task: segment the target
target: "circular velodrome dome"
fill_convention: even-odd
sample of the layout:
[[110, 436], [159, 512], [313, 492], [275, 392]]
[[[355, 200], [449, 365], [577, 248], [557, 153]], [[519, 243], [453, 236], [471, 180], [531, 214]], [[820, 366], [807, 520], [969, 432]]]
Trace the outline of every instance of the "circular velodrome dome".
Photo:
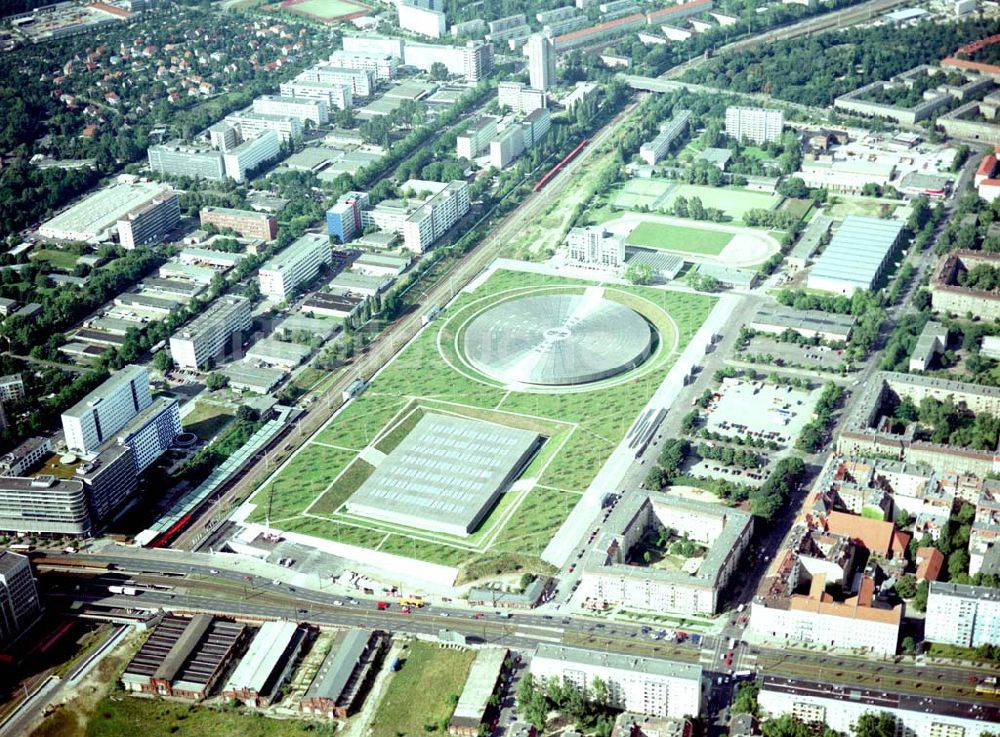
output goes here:
[[464, 354], [469, 363], [480, 372], [505, 383], [563, 386], [593, 382], [621, 373], [637, 366], [649, 356], [653, 343], [653, 329], [639, 313], [621, 304], [601, 297], [584, 294], [551, 294], [510, 299], [485, 310], [470, 321], [464, 333]]

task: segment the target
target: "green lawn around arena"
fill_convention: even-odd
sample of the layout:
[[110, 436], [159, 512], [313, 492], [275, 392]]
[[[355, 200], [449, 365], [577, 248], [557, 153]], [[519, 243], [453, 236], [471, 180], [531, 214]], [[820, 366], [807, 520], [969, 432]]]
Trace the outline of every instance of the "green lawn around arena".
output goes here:
[[734, 222], [740, 222], [748, 209], [772, 209], [783, 199], [777, 195], [737, 188], [727, 188], [678, 183], [671, 180], [655, 178], [631, 178], [619, 187], [609, 198], [610, 205], [619, 210], [639, 210], [643, 208], [651, 212], [670, 213], [677, 198], [682, 197], [688, 200], [694, 197], [699, 198], [705, 208], [715, 208], [721, 210]]
[[[466, 569], [494, 556], [536, 560], [625, 433], [714, 305], [715, 298], [705, 295], [620, 285], [606, 285], [604, 296], [637, 309], [656, 327], [660, 339], [652, 357], [634, 370], [587, 387], [547, 391], [515, 391], [478, 373], [465, 363], [459, 349], [463, 328], [476, 314], [505, 299], [548, 291], [579, 291], [596, 285], [586, 281], [500, 269], [471, 293], [463, 293], [368, 384], [368, 388], [315, 434], [276, 474], [264, 481], [250, 501], [256, 505], [248, 520], [255, 522], [269, 521], [275, 528]], [[536, 431], [547, 439], [513, 488], [505, 493], [472, 535], [461, 537], [395, 525], [348, 514], [343, 504], [372, 471], [360, 453], [389, 453], [427, 411], [450, 413]]]
[[629, 235], [626, 241], [629, 245], [703, 255], [718, 256], [733, 237], [732, 233], [646, 221], [640, 223]]

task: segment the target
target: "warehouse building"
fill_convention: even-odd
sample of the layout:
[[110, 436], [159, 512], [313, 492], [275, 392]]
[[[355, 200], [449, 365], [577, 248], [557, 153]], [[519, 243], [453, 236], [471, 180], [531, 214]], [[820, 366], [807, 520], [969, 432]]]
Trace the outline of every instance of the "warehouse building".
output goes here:
[[309, 314], [346, 319], [351, 317], [361, 310], [365, 297], [348, 294], [337, 294], [317, 292], [308, 296], [302, 303], [302, 311]]
[[390, 277], [374, 275], [351, 271], [344, 271], [331, 280], [328, 287], [334, 294], [373, 297], [379, 294], [390, 286], [394, 280]]
[[789, 330], [807, 338], [818, 337], [823, 340], [838, 342], [845, 342], [849, 339], [855, 323], [855, 317], [848, 315], [840, 315], [819, 311], [799, 310], [778, 305], [770, 305], [764, 304], [759, 307], [749, 322], [748, 327], [757, 332], [773, 334], [781, 334]]
[[264, 338], [252, 346], [246, 353], [246, 358], [250, 360], [281, 368], [288, 371], [300, 365], [312, 352], [312, 348], [308, 345], [281, 341], [271, 338]]
[[214, 270], [224, 272], [236, 266], [247, 257], [243, 254], [223, 252], [205, 248], [189, 247], [182, 250], [178, 256], [180, 264], [209, 267]]
[[83, 453], [95, 452], [105, 440], [109, 438], [140, 412], [150, 406], [152, 400], [150, 392], [148, 373], [144, 367], [132, 365], [123, 368], [84, 397], [61, 416], [66, 445], [72, 451]]
[[394, 278], [402, 274], [412, 261], [408, 256], [395, 256], [386, 254], [364, 253], [353, 261], [351, 269], [366, 275]]
[[537, 680], [546, 681], [550, 678], [564, 679], [577, 690], [590, 689], [595, 678], [600, 678], [607, 686], [608, 706], [650, 716], [681, 718], [699, 715], [702, 692], [702, 669], [700, 665], [589, 650], [546, 643], [540, 643], [531, 662], [531, 674]]
[[245, 363], [232, 363], [222, 369], [222, 373], [229, 378], [229, 387], [234, 390], [242, 392], [246, 391], [263, 395], [268, 393], [280, 383], [287, 373], [281, 369], [258, 367]]
[[491, 701], [499, 686], [509, 652], [506, 648], [485, 648], [478, 651], [469, 672], [467, 679], [448, 725], [448, 734], [457, 737], [477, 737], [483, 725], [489, 722], [488, 715], [498, 710], [492, 705]]
[[341, 330], [341, 325], [335, 320], [310, 317], [299, 313], [291, 315], [278, 324], [275, 329], [275, 334], [286, 340], [302, 335], [306, 335], [327, 340]]
[[259, 274], [260, 292], [275, 301], [286, 301], [297, 288], [306, 284], [315, 278], [321, 268], [332, 263], [332, 247], [328, 236], [323, 234], [307, 233], [260, 267]]
[[158, 183], [137, 182], [116, 184], [89, 195], [46, 222], [39, 228], [38, 233], [42, 238], [70, 240], [96, 243], [108, 240], [116, 230], [119, 219], [168, 193], [170, 188]]
[[240, 296], [228, 295], [219, 298], [200, 315], [185, 327], [177, 331], [170, 339], [170, 351], [175, 364], [180, 367], [196, 369], [207, 364], [209, 360], [223, 355], [228, 344], [233, 336], [248, 330], [251, 324], [250, 301]]
[[221, 694], [226, 698], [238, 700], [251, 707], [267, 706], [272, 703], [289, 677], [299, 656], [307, 642], [307, 629], [294, 622], [274, 621], [265, 623], [254, 637], [246, 653], [230, 677]]
[[18, 639], [41, 615], [42, 608], [36, 584], [32, 573], [29, 559], [25, 556], [0, 549], [0, 646]]
[[810, 271], [807, 284], [809, 288], [849, 296], [858, 290], [873, 290], [890, 265], [902, 242], [904, 223], [899, 221], [853, 215], [846, 218]]
[[334, 645], [305, 694], [299, 708], [305, 713], [341, 719], [353, 713], [363, 700], [366, 691], [377, 669], [377, 665], [386, 646], [385, 636], [377, 631], [353, 629], [348, 631]]
[[200, 212], [200, 221], [202, 226], [212, 225], [220, 229], [231, 229], [241, 236], [249, 238], [258, 238], [268, 241], [273, 240], [277, 235], [277, 221], [274, 215], [246, 210], [209, 206], [202, 208]]
[[167, 614], [125, 669], [121, 678], [123, 686], [127, 691], [192, 700], [202, 700], [211, 694], [214, 687], [233, 659], [247, 632], [245, 625], [200, 614], [188, 618]]
[[384, 460], [345, 504], [348, 513], [396, 524], [465, 537], [471, 534], [493, 506], [500, 495], [521, 472], [542, 442], [537, 433], [461, 417], [426, 413], [404, 439]]

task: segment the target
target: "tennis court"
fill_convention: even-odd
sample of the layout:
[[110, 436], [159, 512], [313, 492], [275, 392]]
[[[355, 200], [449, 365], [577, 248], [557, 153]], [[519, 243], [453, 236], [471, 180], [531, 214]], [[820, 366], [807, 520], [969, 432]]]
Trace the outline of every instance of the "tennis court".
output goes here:
[[640, 207], [645, 207], [651, 210], [657, 209], [662, 198], [675, 186], [672, 182], [656, 179], [636, 179], [628, 180], [616, 194], [613, 200], [614, 207], [621, 209], [636, 209]]
[[781, 198], [775, 195], [738, 189], [724, 188], [685, 184], [677, 184], [659, 203], [659, 208], [672, 208], [677, 198], [682, 196], [688, 200], [694, 197], [699, 198], [705, 208], [716, 208], [721, 210], [735, 221], [741, 221], [745, 212], [751, 209], [773, 209], [779, 202]]

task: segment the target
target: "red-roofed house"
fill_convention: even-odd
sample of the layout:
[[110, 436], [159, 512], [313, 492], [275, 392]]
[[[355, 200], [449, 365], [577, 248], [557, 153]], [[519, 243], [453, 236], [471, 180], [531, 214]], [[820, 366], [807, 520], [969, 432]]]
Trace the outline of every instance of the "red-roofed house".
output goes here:
[[997, 178], [998, 160], [997, 155], [1000, 151], [1000, 146], [997, 146], [994, 152], [987, 154], [980, 164], [974, 177], [974, 183], [978, 190], [979, 196], [990, 202], [1000, 196], [1000, 178]]
[[837, 511], [831, 511], [826, 514], [825, 527], [827, 531], [847, 537], [862, 545], [871, 552], [888, 560], [903, 556], [910, 538], [909, 534], [897, 530], [892, 522], [879, 520]]
[[937, 549], [929, 546], [918, 548], [916, 552], [916, 562], [917, 566], [916, 577], [917, 581], [927, 581], [931, 582], [937, 580], [945, 560], [944, 555]]

